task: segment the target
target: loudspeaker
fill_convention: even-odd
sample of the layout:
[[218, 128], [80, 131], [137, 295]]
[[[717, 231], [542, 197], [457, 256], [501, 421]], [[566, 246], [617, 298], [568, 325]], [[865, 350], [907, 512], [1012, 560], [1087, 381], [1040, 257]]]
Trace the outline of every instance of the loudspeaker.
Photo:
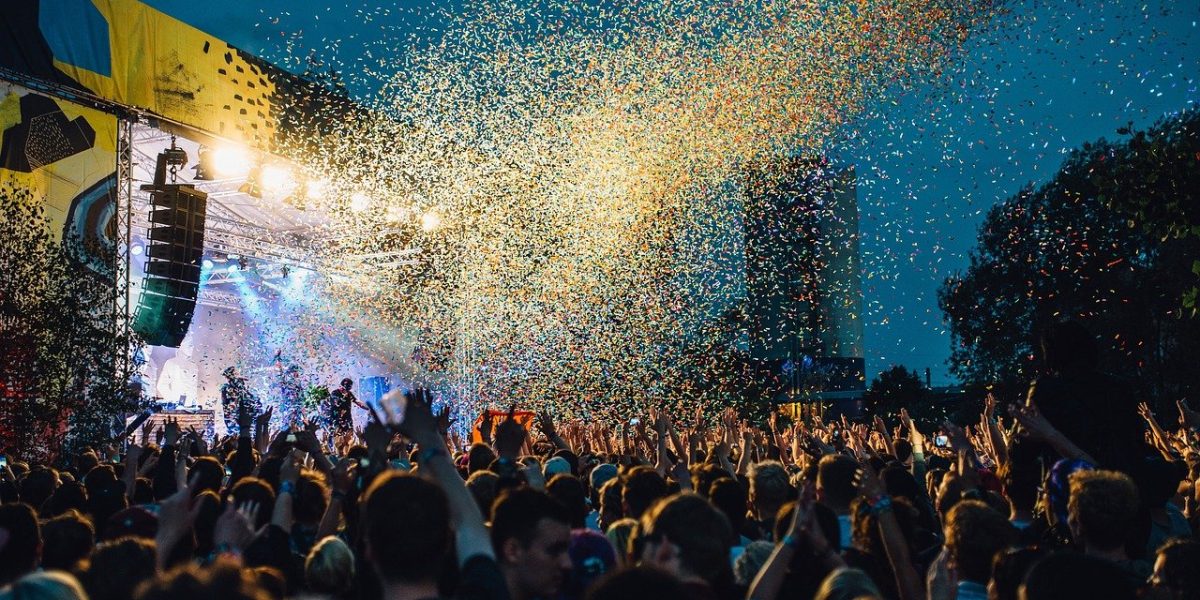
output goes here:
[[203, 249], [207, 194], [187, 184], [156, 184], [142, 187], [151, 193], [150, 229], [147, 236], [145, 278], [133, 322], [133, 328], [148, 345], [179, 347], [189, 329], [198, 294]]

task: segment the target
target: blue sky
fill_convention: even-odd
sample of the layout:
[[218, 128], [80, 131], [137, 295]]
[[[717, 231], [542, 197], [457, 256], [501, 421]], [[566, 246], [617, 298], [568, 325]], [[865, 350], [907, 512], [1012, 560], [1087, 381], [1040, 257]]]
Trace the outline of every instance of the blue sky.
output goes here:
[[[1056, 171], [1068, 150], [1100, 137], [1117, 138], [1116, 129], [1130, 122], [1143, 127], [1164, 115], [1194, 106], [1200, 98], [1200, 2], [1161, 0], [1117, 1], [1025, 1], [1012, 2], [1013, 12], [996, 27], [975, 38], [952, 74], [936, 85], [920, 86], [888, 102], [858, 122], [838, 158], [857, 165], [865, 266], [866, 341], [868, 374], [895, 364], [932, 369], [935, 385], [951, 382], [945, 365], [950, 343], [936, 303], [936, 291], [943, 278], [964, 267], [986, 209], [1018, 191], [1025, 183], [1043, 181]], [[303, 56], [311, 49], [344, 64], [378, 51], [380, 42], [402, 39], [398, 32], [410, 31], [435, 3], [402, 1], [397, 8], [306, 0], [233, 1], [146, 0], [151, 6], [280, 64], [288, 56]]]

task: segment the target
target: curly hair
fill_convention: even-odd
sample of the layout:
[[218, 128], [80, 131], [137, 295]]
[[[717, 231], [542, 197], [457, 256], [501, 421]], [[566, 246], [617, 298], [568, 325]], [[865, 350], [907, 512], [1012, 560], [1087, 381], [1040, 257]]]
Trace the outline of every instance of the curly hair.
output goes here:
[[1073, 473], [1069, 480], [1068, 520], [1074, 533], [1084, 539], [1086, 543], [1101, 549], [1113, 549], [1123, 545], [1131, 533], [1139, 505], [1138, 490], [1132, 479], [1123, 473], [1103, 470], [1090, 470]]
[[996, 553], [1006, 549], [1016, 542], [1017, 534], [1004, 515], [978, 500], [963, 500], [953, 506], [948, 512], [945, 524], [945, 544], [958, 570], [964, 579], [980, 583], [987, 582], [990, 578], [993, 559]]

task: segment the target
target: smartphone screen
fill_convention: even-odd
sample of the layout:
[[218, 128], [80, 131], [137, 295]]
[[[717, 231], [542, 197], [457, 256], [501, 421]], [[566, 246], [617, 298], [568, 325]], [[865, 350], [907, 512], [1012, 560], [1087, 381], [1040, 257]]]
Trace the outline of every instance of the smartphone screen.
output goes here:
[[940, 447], [946, 447], [948, 444], [948, 437], [944, 435], [939, 435], [935, 437], [935, 446]]

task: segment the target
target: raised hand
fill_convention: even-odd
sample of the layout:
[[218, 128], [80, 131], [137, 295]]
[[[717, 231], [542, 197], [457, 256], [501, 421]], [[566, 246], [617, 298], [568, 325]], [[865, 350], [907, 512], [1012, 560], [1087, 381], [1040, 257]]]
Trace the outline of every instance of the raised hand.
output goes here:
[[515, 420], [516, 403], [510, 406], [506, 419], [498, 425], [495, 434], [495, 449], [499, 455], [512, 459], [518, 455], [527, 435], [526, 429]]
[[480, 427], [479, 427], [482, 440], [486, 444], [491, 444], [493, 437], [495, 425], [492, 412], [486, 408], [481, 416]]
[[1154, 419], [1154, 415], [1146, 402], [1140, 402], [1137, 407], [1138, 414], [1147, 421], [1151, 421]]
[[[402, 421], [398, 423], [392, 422], [399, 410], [395, 410], [395, 406], [389, 407], [385, 404], [385, 411], [389, 417], [389, 424], [406, 437], [423, 446], [434, 444], [442, 440], [443, 436], [439, 432], [439, 417], [434, 415], [432, 407], [433, 397], [429, 390], [420, 388], [404, 394], [405, 403], [402, 412]], [[390, 403], [395, 403], [398, 399], [393, 397]]]
[[537, 412], [536, 419], [538, 427], [545, 436], [549, 439], [553, 439], [557, 434], [555, 424], [552, 415], [546, 410]]
[[227, 501], [226, 509], [218, 518], [214, 526], [213, 537], [214, 545], [219, 547], [224, 546], [243, 551], [265, 529], [265, 525], [255, 531], [254, 525], [261, 507], [257, 502], [246, 502], [235, 508], [232, 498]]
[[886, 494], [878, 474], [868, 461], [863, 461], [860, 465], [860, 467], [856, 474], [856, 483], [860, 494], [864, 497], [873, 501]]
[[1012, 414], [1020, 425], [1022, 430], [1031, 438], [1045, 441], [1058, 434], [1057, 429], [1041, 414], [1036, 405], [1031, 403], [1021, 407], [1017, 407]]
[[1200, 412], [1192, 410], [1184, 399], [1180, 399], [1175, 403], [1179, 412], [1179, 425], [1186, 428], [1196, 428], [1200, 427]]
[[158, 529], [155, 536], [156, 544], [159, 549], [158, 562], [160, 568], [165, 567], [172, 550], [185, 536], [189, 535], [202, 506], [194, 500], [195, 493], [199, 486], [199, 478], [194, 476], [186, 486], [180, 486], [178, 490], [159, 503], [158, 520]]
[[985, 398], [983, 413], [983, 418], [990, 420], [994, 414], [996, 405], [996, 398], [992, 392], [988, 392]]
[[452, 425], [456, 421], [451, 416], [450, 406], [447, 404], [436, 414], [437, 430], [443, 437], [448, 434]]

